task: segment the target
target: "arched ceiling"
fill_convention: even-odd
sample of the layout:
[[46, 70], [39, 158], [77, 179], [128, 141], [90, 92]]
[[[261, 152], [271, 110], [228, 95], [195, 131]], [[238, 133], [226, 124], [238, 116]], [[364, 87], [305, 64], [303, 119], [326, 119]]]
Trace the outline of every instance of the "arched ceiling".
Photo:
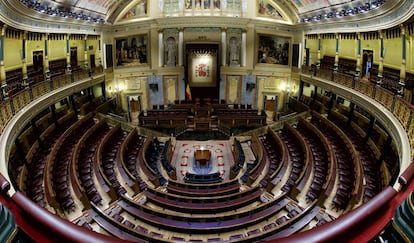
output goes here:
[[[66, 7], [81, 9], [88, 11], [97, 13], [103, 15], [107, 15], [110, 11], [110, 9], [115, 8], [123, 2], [124, 1], [110, 0], [59, 0], [52, 0], [50, 1]], [[42, 2], [47, 2], [46, 0], [42, 0]]]
[[[106, 15], [114, 11], [118, 7], [124, 3], [134, 1], [132, 0], [41, 0], [37, 0], [38, 3], [43, 4], [57, 4], [66, 7], [80, 9], [100, 14], [101, 15]], [[307, 12], [325, 8], [329, 8], [333, 6], [345, 3], [355, 1], [353, 0], [289, 0], [296, 9], [299, 15]]]
[[[33, 31], [43, 31], [50, 30], [61, 33], [71, 32], [86, 33], [108, 32], [117, 31], [114, 27], [123, 26], [128, 29], [138, 23], [161, 22], [174, 26], [182, 25], [185, 21], [182, 17], [190, 16], [195, 17], [188, 24], [198, 26], [198, 22], [194, 23], [194, 19], [201, 20], [203, 25], [213, 24], [213, 19], [223, 24], [236, 24], [243, 21], [265, 25], [299, 29], [305, 32], [310, 33], [368, 31], [390, 28], [404, 23], [414, 16], [414, 0], [393, 1], [389, 0], [208, 0], [157, 0], [21, 0], [0, 1], [0, 21], [11, 27]], [[217, 18], [207, 18], [210, 16], [217, 16]]]
[[[133, 3], [145, 2], [150, 0], [18, 0], [28, 7], [42, 13], [46, 13], [50, 15], [54, 15], [66, 17], [71, 17], [86, 20], [92, 19], [95, 22], [110, 22], [115, 19], [119, 18], [119, 14], [124, 12], [122, 10]], [[334, 7], [338, 8], [344, 5], [354, 4], [351, 2], [357, 2], [360, 4], [366, 2], [361, 0], [259, 0], [258, 3], [269, 3], [274, 7], [292, 15], [293, 22], [298, 22], [303, 17], [312, 13], [325, 13], [332, 10]], [[248, 4], [256, 3], [257, 0], [240, 0], [250, 3]], [[159, 0], [159, 5], [168, 0]], [[182, 4], [185, 4], [186, 0], [178, 0], [183, 1]], [[221, 1], [214, 0], [214, 3]]]

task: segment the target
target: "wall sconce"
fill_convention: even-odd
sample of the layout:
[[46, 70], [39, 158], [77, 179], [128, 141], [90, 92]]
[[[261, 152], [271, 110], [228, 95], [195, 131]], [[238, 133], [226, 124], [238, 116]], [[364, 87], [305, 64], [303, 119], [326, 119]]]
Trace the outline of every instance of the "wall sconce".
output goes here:
[[157, 92], [158, 90], [158, 84], [156, 83], [151, 83], [153, 84], [149, 84], [149, 88], [154, 92]]
[[246, 83], [246, 90], [248, 91], [252, 91], [255, 87], [255, 83]]

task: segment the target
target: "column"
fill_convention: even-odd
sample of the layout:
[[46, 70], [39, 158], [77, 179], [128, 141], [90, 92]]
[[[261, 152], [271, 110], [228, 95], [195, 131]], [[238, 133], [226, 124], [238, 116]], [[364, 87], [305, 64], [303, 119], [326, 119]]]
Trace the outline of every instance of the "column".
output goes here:
[[318, 44], [317, 59], [317, 63], [316, 65], [318, 70], [320, 68], [321, 52], [321, 36], [322, 35], [318, 34]]
[[27, 53], [27, 31], [24, 31], [22, 41], [21, 53], [22, 63], [23, 64], [22, 68], [23, 80], [23, 85], [27, 86], [29, 85], [27, 81], [28, 81], [27, 68], [27, 63], [26, 59]]
[[158, 52], [158, 64], [160, 67], [164, 66], [164, 45], [163, 36], [163, 32], [162, 30], [158, 30], [158, 41], [159, 45]]
[[222, 51], [221, 56], [222, 54], [222, 66], [226, 66], [226, 56], [227, 52], [226, 41], [227, 41], [226, 34], [226, 28], [222, 28], [221, 31], [221, 39]]
[[48, 42], [49, 35], [47, 32], [44, 36], [45, 36], [44, 46], [45, 54], [44, 72], [45, 72], [46, 80], [50, 80], [50, 71], [49, 66], [48, 51], [49, 53], [48, 46], [49, 43]]
[[15, 143], [16, 151], [23, 163], [26, 167], [27, 168], [29, 168], [29, 166], [27, 162], [26, 155], [27, 154], [23, 151], [21, 143], [19, 139], [20, 138], [16, 138]]
[[88, 35], [85, 34], [84, 39], [84, 65], [87, 70], [88, 68], [88, 45], [87, 41]]
[[108, 99], [107, 98], [107, 95], [106, 86], [105, 82], [101, 82], [101, 90], [104, 100]]
[[383, 34], [382, 30], [379, 30], [379, 34], [380, 48], [380, 54], [379, 63], [377, 79], [376, 84], [380, 86], [382, 83], [383, 77], [382, 75], [383, 71], [383, 67], [384, 51], [384, 47]]
[[404, 97], [405, 86], [406, 70], [406, 38], [404, 26], [401, 24], [400, 26], [401, 30], [402, 48], [402, 59], [400, 71], [400, 77], [398, 85], [399, 85], [398, 94], [398, 96], [403, 97]]
[[72, 67], [71, 68], [70, 52], [70, 36], [69, 32], [66, 36], [66, 55], [67, 69], [68, 73], [71, 73]]
[[184, 44], [184, 30], [183, 28], [179, 28], [178, 37], [178, 66], [183, 66], [183, 62]]
[[99, 67], [102, 67], [102, 37], [101, 39], [102, 35], [99, 35], [98, 46], [98, 61]]
[[[60, 126], [59, 125], [57, 116], [56, 112], [56, 108], [55, 104], [52, 104], [50, 107], [50, 112], [51, 110], [53, 120], [56, 127]], [[66, 101], [68, 100], [65, 97]]]
[[[335, 43], [336, 47], [335, 52], [334, 69], [334, 72], [337, 72], [338, 71], [339, 61], [339, 34], [337, 33], [335, 33], [335, 37], [336, 45]], [[320, 51], [320, 46], [318, 43], [318, 54]], [[320, 40], [319, 38], [318, 42]], [[317, 58], [320, 59], [320, 57]]]
[[355, 77], [359, 77], [361, 69], [362, 69], [361, 62], [361, 33], [358, 32], [357, 35], [357, 60], [355, 73]]
[[42, 142], [38, 128], [36, 124], [36, 120], [34, 119], [31, 120], [31, 125], [33, 132], [34, 135], [40, 146], [42, 146]]
[[8, 97], [7, 87], [5, 70], [4, 61], [4, 43], [6, 27], [8, 26], [4, 25], [1, 31], [0, 40], [0, 102]]
[[242, 31], [241, 50], [241, 66], [244, 67], [246, 66], [246, 56], [247, 40], [247, 36], [246, 31], [244, 28]]
[[69, 98], [70, 105], [71, 105], [74, 112], [75, 116], [78, 116], [77, 108], [75, 99], [73, 95], [70, 95]]
[[303, 57], [303, 64], [304, 66], [308, 66], [308, 64], [306, 60], [307, 60], [307, 53], [306, 51], [307, 47], [307, 43], [306, 34], [304, 37], [304, 42]]

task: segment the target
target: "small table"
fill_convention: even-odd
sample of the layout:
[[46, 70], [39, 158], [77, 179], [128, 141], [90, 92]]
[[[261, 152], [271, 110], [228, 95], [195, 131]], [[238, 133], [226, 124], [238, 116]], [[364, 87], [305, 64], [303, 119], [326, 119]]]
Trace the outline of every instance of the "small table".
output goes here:
[[201, 167], [205, 167], [209, 166], [210, 158], [211, 158], [211, 154], [210, 150], [196, 150], [194, 153], [195, 161], [196, 159], [197, 166]]

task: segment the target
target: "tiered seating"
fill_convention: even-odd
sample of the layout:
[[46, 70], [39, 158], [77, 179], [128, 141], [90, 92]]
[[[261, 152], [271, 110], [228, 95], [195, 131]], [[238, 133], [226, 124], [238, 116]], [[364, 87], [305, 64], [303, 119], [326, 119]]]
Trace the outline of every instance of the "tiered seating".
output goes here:
[[45, 169], [46, 162], [49, 154], [52, 149], [53, 145], [63, 132], [67, 130], [76, 120], [75, 114], [71, 112], [61, 118], [58, 123], [59, 125], [57, 128], [54, 123], [50, 125], [41, 136], [42, 143], [40, 146], [38, 142], [34, 144], [31, 152], [32, 156], [28, 156], [28, 173], [26, 181], [26, 195], [40, 206], [43, 207], [45, 206], [44, 195], [42, 186]]
[[[156, 210], [153, 208], [128, 199], [124, 197], [124, 200], [117, 202], [125, 211], [129, 212], [132, 216], [156, 227], [175, 232], [188, 232], [188, 229], [191, 229], [192, 234], [201, 234], [222, 233], [243, 228], [257, 224], [260, 222], [266, 222], [266, 219], [274, 217], [278, 214], [289, 201], [286, 197], [280, 197], [268, 203], [261, 204], [256, 207], [251, 207], [246, 210], [235, 210], [230, 214], [214, 214], [209, 212], [215, 208], [220, 209], [219, 204], [226, 205], [226, 201], [215, 203], [209, 203], [204, 207], [210, 211], [203, 214], [202, 207], [203, 203], [199, 205], [200, 210], [198, 214], [175, 214], [177, 213], [171, 214], [171, 211], [167, 210]], [[176, 205], [176, 207], [184, 207], [183, 203], [181, 203]], [[234, 209], [236, 209], [238, 205], [234, 205]], [[214, 206], [211, 209], [208, 205]], [[244, 200], [242, 197], [240, 200]], [[165, 198], [161, 202], [166, 200]], [[150, 202], [155, 203], [155, 201]], [[193, 204], [197, 205], [198, 203]]]
[[364, 202], [365, 202], [372, 198], [381, 191], [380, 170], [376, 164], [377, 158], [376, 159], [377, 154], [369, 144], [372, 144], [372, 140], [366, 138], [368, 134], [359, 127], [357, 123], [351, 122], [348, 127], [347, 124], [348, 123], [338, 122], [338, 113], [332, 111], [328, 118], [328, 119], [340, 127], [351, 141], [357, 151], [358, 151], [359, 159], [362, 165], [363, 171], [363, 175], [365, 180], [364, 193]]
[[269, 162], [269, 167], [267, 172], [260, 182], [263, 187], [266, 187], [269, 182], [279, 173], [277, 172], [284, 173], [281, 169], [282, 168], [286, 169], [287, 165], [287, 161], [288, 157], [286, 149], [283, 145], [283, 143], [277, 135], [270, 129], [269, 129], [267, 133], [259, 138], [263, 144], [264, 150], [266, 152], [266, 156]]
[[125, 140], [120, 149], [120, 157], [121, 163], [125, 171], [128, 178], [123, 179], [131, 179], [127, 181], [132, 181], [133, 185], [129, 185], [137, 192], [145, 190], [147, 186], [146, 182], [141, 178], [139, 174], [138, 159], [139, 151], [142, 149], [145, 139], [146, 138], [138, 134], [135, 128], [130, 133]]
[[231, 194], [240, 191], [240, 185], [237, 178], [232, 180], [225, 182], [214, 184], [195, 184], [181, 183], [177, 181], [170, 180], [168, 183], [167, 190], [170, 193], [178, 195], [187, 196], [201, 196], [205, 197], [210, 196], [218, 196]]
[[[155, 201], [148, 201], [144, 203], [139, 201], [134, 201], [125, 197], [118, 203], [123, 211], [117, 211], [113, 214], [124, 215], [129, 214], [129, 217], [133, 217], [145, 223], [157, 228], [161, 228], [165, 231], [169, 231], [183, 233], [191, 229], [191, 236], [198, 236], [205, 239], [207, 233], [209, 235], [208, 239], [224, 241], [220, 236], [228, 235], [229, 239], [248, 241], [254, 241], [268, 237], [272, 239], [289, 235], [299, 231], [317, 217], [321, 218], [320, 208], [313, 203], [304, 209], [294, 204], [286, 196], [281, 196], [267, 203], [262, 203], [255, 207], [248, 207], [231, 211], [223, 211], [223, 213], [218, 212], [213, 214], [201, 211], [199, 213], [193, 212], [183, 212], [179, 214], [173, 213], [170, 207], [159, 210], [154, 205]], [[150, 230], [144, 226], [141, 232], [148, 233]], [[125, 217], [116, 217], [119, 222], [123, 222]], [[184, 238], [169, 238], [173, 240], [185, 241]], [[160, 204], [164, 199], [158, 198], [157, 203]], [[211, 237], [211, 234], [218, 234], [219, 237]], [[136, 225], [140, 223], [136, 222], [131, 224]], [[159, 241], [167, 240], [165, 237]], [[192, 242], [196, 240], [186, 240]], [[206, 206], [207, 210], [211, 208]]]
[[289, 156], [289, 160], [291, 165], [291, 169], [289, 177], [285, 184], [282, 186], [281, 190], [287, 193], [291, 191], [293, 186], [298, 186], [303, 177], [305, 165], [305, 160], [310, 155], [306, 153], [306, 149], [301, 146], [300, 138], [293, 130], [288, 124], [285, 124], [284, 128], [278, 131], [278, 135], [287, 148], [287, 152]]
[[131, 224], [126, 225], [122, 223], [124, 219], [119, 213], [119, 207], [112, 208], [108, 209], [108, 213], [104, 212], [96, 206], [94, 206], [93, 209], [89, 210], [88, 213], [93, 220], [103, 229], [113, 235], [121, 239], [127, 240], [133, 242], [138, 242], [143, 243], [147, 242], [151, 239], [151, 235], [147, 234], [149, 230], [143, 229], [141, 230], [138, 225], [134, 228], [131, 228]]
[[175, 168], [171, 165], [170, 160], [172, 147], [171, 146], [171, 139], [170, 139], [166, 141], [163, 147], [160, 160], [163, 167], [167, 173], [172, 179], [176, 179], [176, 172]]
[[336, 193], [333, 202], [334, 207], [341, 209], [346, 209], [355, 190], [362, 186], [362, 182], [355, 180], [360, 179], [361, 176], [358, 170], [359, 163], [359, 159], [353, 146], [345, 134], [340, 133], [338, 128], [336, 127], [326, 119], [314, 113], [312, 117], [311, 122], [321, 130], [328, 139], [332, 149], [335, 153], [337, 161], [338, 185]]
[[[157, 128], [161, 127], [165, 128], [186, 127], [187, 121], [189, 114], [189, 110], [182, 108], [178, 108], [176, 109], [155, 109], [149, 110], [145, 113], [140, 113], [139, 118], [140, 126], [149, 127], [157, 127]], [[158, 107], [153, 107], [156, 108]]]
[[235, 139], [234, 140], [234, 148], [235, 162], [233, 166], [232, 165], [230, 174], [231, 172], [230, 178], [234, 178], [240, 171], [243, 167], [245, 162], [245, 155], [243, 149], [239, 140]]
[[331, 175], [328, 171], [332, 159], [330, 151], [328, 147], [326, 139], [321, 135], [320, 131], [310, 124], [305, 120], [300, 120], [296, 128], [303, 137], [309, 146], [312, 156], [314, 174], [313, 177], [312, 182], [306, 194], [306, 199], [310, 201], [314, 201], [320, 197], [323, 189], [325, 189], [325, 193], [328, 195], [332, 189], [335, 177]]
[[[210, 104], [206, 106], [202, 106], [197, 102], [194, 104], [175, 104], [167, 109], [165, 109], [164, 105], [154, 105], [152, 109], [146, 111], [139, 114], [139, 118], [140, 126], [161, 128], [190, 127], [193, 125], [200, 126], [204, 124], [203, 119], [199, 120], [196, 118], [207, 118], [206, 121], [214, 121], [212, 125], [216, 126], [219, 125], [225, 126], [230, 128], [243, 127], [256, 127], [264, 125], [266, 117], [264, 113], [256, 109], [252, 109], [250, 104], [246, 110], [246, 104], [241, 106], [245, 108], [245, 109], [239, 109], [238, 105], [234, 105], [235, 109], [228, 108], [228, 106], [224, 104]], [[195, 124], [194, 125], [194, 117], [195, 119]]]
[[158, 161], [159, 159], [164, 146], [159, 142], [157, 138], [154, 139], [145, 144], [144, 149], [144, 154], [143, 163], [139, 165], [146, 168], [143, 168], [144, 172], [156, 186], [161, 185], [159, 184], [164, 185], [167, 181], [163, 176], [158, 166]]
[[326, 214], [321, 214], [317, 215], [317, 222], [315, 226], [316, 227], [320, 226], [333, 220], [334, 220], [334, 218], [328, 214], [324, 213]]
[[224, 212], [245, 206], [260, 200], [260, 196], [262, 192], [259, 187], [252, 188], [254, 189], [237, 192], [233, 194], [227, 194], [222, 196], [204, 197], [185, 196], [170, 194], [161, 191], [148, 188], [145, 194], [148, 201], [163, 208], [172, 210], [176, 212], [195, 213], [204, 213], [202, 214]]
[[[51, 205], [56, 209], [59, 210], [54, 203], [54, 197], [61, 208], [65, 211], [69, 211], [75, 207], [75, 203], [71, 194], [69, 182], [70, 181], [69, 174], [69, 164], [72, 159], [73, 154], [72, 153], [76, 144], [84, 133], [94, 124], [92, 117], [93, 113], [78, 121], [67, 130], [64, 133], [55, 144], [50, 155], [46, 167], [51, 167], [51, 176], [50, 180], [47, 172], [45, 178], [45, 185], [46, 197]], [[51, 184], [53, 188], [49, 188]]]
[[251, 145], [252, 150], [255, 155], [256, 160], [252, 163], [247, 165], [247, 169], [245, 173], [242, 177], [247, 177], [246, 184], [251, 187], [258, 178], [263, 171], [267, 164], [267, 160], [265, 158], [265, 152], [262, 143], [257, 135], [254, 134], [251, 139], [252, 142]]
[[209, 174], [203, 175], [186, 172], [185, 176], [184, 177], [184, 181], [188, 183], [200, 184], [204, 184], [219, 183], [223, 180], [221, 176], [220, 177], [220, 172], [217, 172]]
[[128, 133], [122, 130], [120, 124], [118, 124], [107, 134], [102, 142], [98, 148], [98, 163], [103, 173], [103, 176], [109, 186], [114, 189], [118, 196], [119, 195], [125, 194], [127, 191], [120, 183], [117, 177], [117, 173], [115, 167], [117, 158], [117, 154], [122, 143], [125, 139]]
[[67, 62], [66, 58], [57, 60], [49, 61], [50, 77], [52, 78], [57, 76], [64, 75], [66, 72], [67, 66]]
[[93, 97], [88, 97], [88, 100], [78, 106], [80, 106], [80, 114], [83, 115], [96, 110], [96, 109], [106, 101], [103, 97], [91, 98]]
[[270, 241], [274, 241], [280, 238], [288, 236], [293, 234], [299, 231], [307, 226], [313, 219], [319, 215], [320, 208], [314, 204], [311, 204], [308, 208], [303, 209], [297, 206], [290, 206], [289, 204], [285, 207], [287, 214], [282, 216], [275, 221], [276, 226], [274, 228], [266, 229], [269, 231], [261, 237], [268, 236], [263, 240]]
[[264, 125], [266, 120], [266, 117], [264, 113], [256, 109], [241, 109], [235, 108], [237, 109], [217, 109], [215, 113], [216, 114], [219, 125], [223, 125], [227, 127], [256, 127]]
[[79, 142], [77, 147], [74, 152], [74, 160], [76, 174], [77, 174], [80, 181], [80, 187], [86, 192], [87, 198], [95, 204], [100, 204], [102, 201], [102, 197], [97, 190], [95, 184], [93, 180], [93, 169], [94, 157], [98, 146], [104, 137], [110, 130], [110, 128], [105, 120], [102, 120], [88, 130]]

